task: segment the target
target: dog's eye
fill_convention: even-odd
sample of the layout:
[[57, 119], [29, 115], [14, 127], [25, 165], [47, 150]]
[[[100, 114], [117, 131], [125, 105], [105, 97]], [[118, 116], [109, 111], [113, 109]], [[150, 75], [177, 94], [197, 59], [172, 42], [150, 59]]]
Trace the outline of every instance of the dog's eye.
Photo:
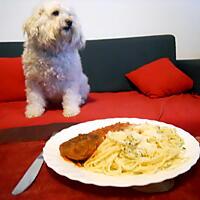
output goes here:
[[57, 10], [55, 11], [53, 11], [52, 14], [54, 16], [58, 16], [59, 15], [59, 11]]

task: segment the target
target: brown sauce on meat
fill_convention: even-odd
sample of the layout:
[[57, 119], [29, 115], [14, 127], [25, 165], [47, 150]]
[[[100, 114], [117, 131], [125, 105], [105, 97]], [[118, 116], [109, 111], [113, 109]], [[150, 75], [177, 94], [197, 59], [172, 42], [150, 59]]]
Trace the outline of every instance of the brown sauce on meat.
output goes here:
[[[101, 128], [95, 130], [90, 132], [87, 134], [79, 134], [78, 136], [71, 139], [61, 144], [59, 148], [61, 156], [65, 158], [68, 158], [74, 161], [82, 161], [88, 159], [95, 151], [105, 138], [106, 134], [110, 131], [119, 131], [123, 130], [131, 124], [127, 123], [117, 123], [112, 125], [111, 125]], [[81, 162], [78, 163], [81, 165]]]

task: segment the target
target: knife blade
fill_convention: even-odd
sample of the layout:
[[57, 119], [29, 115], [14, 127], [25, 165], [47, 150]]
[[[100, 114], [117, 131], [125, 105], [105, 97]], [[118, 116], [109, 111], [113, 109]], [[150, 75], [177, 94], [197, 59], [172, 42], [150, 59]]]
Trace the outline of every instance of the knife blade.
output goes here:
[[37, 176], [41, 168], [44, 161], [42, 153], [42, 151], [30, 166], [27, 170], [23, 176], [20, 180], [15, 187], [12, 192], [12, 195], [17, 195], [21, 193], [27, 189], [33, 182]]

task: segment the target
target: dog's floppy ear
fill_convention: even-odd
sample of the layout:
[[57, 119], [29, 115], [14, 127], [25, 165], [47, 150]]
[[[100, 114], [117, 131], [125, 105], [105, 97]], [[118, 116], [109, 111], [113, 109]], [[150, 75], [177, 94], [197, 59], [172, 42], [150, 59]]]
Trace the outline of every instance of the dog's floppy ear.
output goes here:
[[73, 8], [70, 9], [70, 10], [73, 20], [73, 31], [71, 43], [72, 46], [78, 49], [80, 49], [84, 48], [86, 43], [85, 38], [82, 31], [81, 24], [80, 26], [79, 20]]
[[81, 49], [85, 47], [85, 43], [86, 43], [85, 39], [80, 26], [79, 24], [76, 24], [76, 29], [75, 27], [74, 31], [72, 35], [72, 38], [71, 45], [76, 48], [79, 49]]
[[34, 12], [26, 21], [23, 27], [24, 34], [26, 33], [28, 37], [28, 38], [32, 38], [36, 36], [38, 36], [39, 32], [39, 30], [38, 21], [41, 15], [42, 15], [43, 9], [39, 9], [35, 11]]
[[81, 30], [80, 29], [77, 37], [75, 40], [77, 41], [75, 41], [75, 45], [77, 49], [83, 49], [84, 48], [86, 43], [85, 39]]

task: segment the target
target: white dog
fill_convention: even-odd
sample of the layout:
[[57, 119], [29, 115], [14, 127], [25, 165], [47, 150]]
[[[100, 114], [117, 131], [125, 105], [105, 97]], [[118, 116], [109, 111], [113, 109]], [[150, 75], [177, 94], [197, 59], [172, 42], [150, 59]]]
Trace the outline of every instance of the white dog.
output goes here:
[[24, 31], [27, 35], [27, 40], [24, 45], [24, 51], [22, 56], [23, 62], [23, 66], [25, 77], [27, 104], [25, 114], [27, 118], [37, 117], [43, 114], [48, 101], [53, 102], [62, 102], [64, 116], [68, 117], [76, 115], [80, 112], [80, 105], [84, 103], [87, 98], [90, 88], [88, 84], [88, 79], [83, 72], [80, 58], [78, 50], [84, 47], [85, 43], [82, 33], [80, 25], [78, 22], [77, 17], [70, 9], [66, 9], [58, 2], [53, 2], [51, 1], [40, 6], [26, 22], [24, 26]]

